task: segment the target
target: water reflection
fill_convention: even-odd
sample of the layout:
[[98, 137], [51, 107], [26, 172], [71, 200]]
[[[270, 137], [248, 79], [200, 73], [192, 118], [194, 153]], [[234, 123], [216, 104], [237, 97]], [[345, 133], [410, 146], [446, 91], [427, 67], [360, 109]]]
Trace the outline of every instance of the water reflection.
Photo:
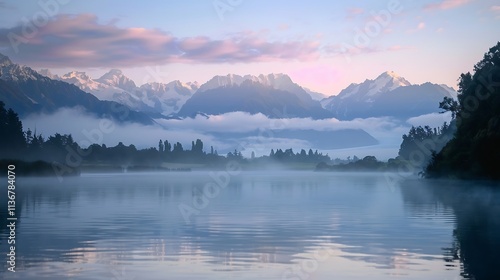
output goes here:
[[482, 182], [437, 181], [428, 181], [424, 184], [418, 181], [407, 181], [402, 189], [404, 199], [418, 212], [428, 213], [438, 209], [445, 211], [452, 211], [455, 216], [456, 224], [454, 229], [452, 246], [448, 248], [442, 248], [446, 251], [444, 261], [448, 263], [458, 259], [462, 265], [461, 276], [466, 279], [500, 279], [500, 228], [500, 187], [499, 183]]
[[[474, 188], [470, 185], [416, 180], [402, 181], [390, 187], [382, 174], [279, 173], [275, 174], [248, 173], [232, 178], [230, 184], [215, 197], [210, 199], [208, 206], [186, 223], [179, 210], [180, 203], [192, 205], [192, 200], [203, 195], [203, 186], [212, 179], [207, 173], [180, 174], [170, 173], [96, 175], [67, 179], [62, 183], [49, 179], [24, 179], [19, 182], [18, 210], [19, 218], [17, 256], [19, 273], [2, 275], [22, 279], [65, 279], [69, 277], [77, 279], [151, 279], [255, 279], [326, 279], [347, 277], [364, 279], [369, 275], [371, 279], [410, 277], [414, 279], [453, 279], [461, 274], [463, 278], [485, 279], [499, 275], [494, 263], [500, 263], [495, 254], [499, 250], [498, 191], [488, 186]], [[5, 218], [1, 217], [0, 248], [5, 253], [6, 243]]]

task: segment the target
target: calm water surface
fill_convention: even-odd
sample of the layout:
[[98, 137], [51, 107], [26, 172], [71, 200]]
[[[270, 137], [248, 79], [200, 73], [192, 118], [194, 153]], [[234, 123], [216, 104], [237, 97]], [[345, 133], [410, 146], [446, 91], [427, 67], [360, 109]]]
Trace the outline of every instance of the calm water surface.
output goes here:
[[[225, 177], [210, 176], [209, 172], [175, 173], [86, 174], [78, 178], [68, 178], [61, 182], [50, 178], [17, 178], [16, 273], [7, 272], [6, 255], [7, 250], [6, 203], [2, 194], [0, 208], [0, 250], [2, 262], [0, 278], [9, 279], [311, 279], [500, 279], [500, 189], [487, 183], [443, 181], [428, 181], [367, 173], [251, 172]], [[225, 188], [216, 187], [226, 179], [230, 180]]]

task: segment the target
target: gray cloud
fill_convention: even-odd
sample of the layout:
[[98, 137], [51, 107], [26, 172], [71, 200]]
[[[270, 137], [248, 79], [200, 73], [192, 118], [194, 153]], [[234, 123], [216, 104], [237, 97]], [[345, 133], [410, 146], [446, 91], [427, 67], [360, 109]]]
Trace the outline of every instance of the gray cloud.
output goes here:
[[112, 23], [108, 24], [100, 24], [96, 16], [87, 14], [80, 15], [59, 15], [40, 26], [32, 25], [34, 32], [29, 32], [28, 24], [24, 22], [15, 27], [0, 29], [0, 49], [6, 54], [12, 57], [14, 61], [40, 67], [131, 67], [167, 63], [223, 63], [256, 62], [299, 60], [312, 60], [319, 57], [319, 43], [312, 41], [297, 41], [271, 42], [264, 39], [252, 32], [244, 32], [221, 39], [213, 39], [203, 36], [184, 38], [179, 38], [169, 33], [156, 29], [132, 28], [121, 28]]

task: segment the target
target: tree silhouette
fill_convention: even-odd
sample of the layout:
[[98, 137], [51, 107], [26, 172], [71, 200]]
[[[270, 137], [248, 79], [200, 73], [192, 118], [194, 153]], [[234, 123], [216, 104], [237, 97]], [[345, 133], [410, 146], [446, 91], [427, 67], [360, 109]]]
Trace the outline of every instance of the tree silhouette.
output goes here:
[[9, 157], [18, 158], [21, 154], [25, 152], [26, 145], [26, 141], [25, 136], [23, 130], [22, 123], [19, 119], [17, 114], [12, 109], [6, 110], [5, 105], [1, 100], [0, 102], [0, 157], [4, 158]]
[[[474, 73], [465, 73], [460, 76], [459, 84], [458, 107], [456, 113], [457, 130], [453, 139], [438, 153], [434, 156], [432, 162], [427, 166], [425, 174], [428, 177], [436, 177], [451, 176], [461, 178], [475, 178], [500, 179], [500, 173], [498, 167], [500, 159], [500, 41], [494, 47], [490, 48], [481, 61], [474, 66]], [[455, 104], [449, 104], [443, 101], [445, 109]]]
[[443, 109], [444, 111], [440, 112], [443, 113], [449, 111], [450, 111], [452, 115], [452, 119], [456, 119], [456, 115], [459, 110], [459, 105], [458, 101], [457, 101], [452, 98], [448, 97], [444, 97], [442, 102], [439, 103], [439, 108]]

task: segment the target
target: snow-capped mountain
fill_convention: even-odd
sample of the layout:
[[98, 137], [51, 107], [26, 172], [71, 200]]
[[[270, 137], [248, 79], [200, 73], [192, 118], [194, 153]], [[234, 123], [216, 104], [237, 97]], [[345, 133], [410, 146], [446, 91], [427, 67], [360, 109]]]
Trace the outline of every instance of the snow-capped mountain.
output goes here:
[[313, 100], [320, 101], [328, 97], [328, 96], [322, 93], [318, 92], [316, 92], [306, 87], [302, 87], [306, 92], [307, 93], [310, 95]]
[[376, 79], [372, 80], [367, 79], [362, 83], [358, 84], [354, 83], [350, 85], [345, 89], [340, 92], [337, 96], [333, 96], [325, 99], [321, 102], [324, 108], [328, 109], [329, 104], [332, 99], [351, 99], [368, 102], [373, 102], [377, 95], [393, 90], [401, 86], [408, 86], [412, 84], [402, 77], [391, 71], [387, 71], [379, 75]]
[[199, 87], [198, 83], [183, 83], [179, 81], [174, 81], [167, 84], [161, 83], [150, 83], [137, 87], [131, 79], [124, 75], [122, 71], [114, 68], [97, 79], [93, 79], [84, 72], [73, 71], [61, 76], [53, 75], [46, 69], [42, 69], [39, 73], [45, 76], [54, 78], [77, 86], [82, 90], [92, 94], [101, 100], [114, 101], [127, 106], [135, 110], [142, 111], [147, 113], [169, 115], [178, 112], [182, 106], [186, 101]]
[[218, 115], [230, 112], [235, 112], [239, 111], [254, 114], [261, 113], [271, 118], [302, 117], [308, 117], [316, 119], [327, 118], [333, 116], [330, 112], [321, 107], [320, 102], [314, 100], [299, 86], [291, 81], [289, 77], [285, 75], [277, 77], [273, 74], [265, 76], [240, 76], [236, 75], [220, 76], [216, 76], [201, 87], [184, 105], [179, 112], [179, 116], [186, 117], [192, 117], [198, 114]]
[[17, 64], [12, 63], [10, 59], [6, 56], [0, 54], [0, 79], [6, 81], [15, 81], [15, 82], [31, 80], [36, 80], [39, 76], [37, 72], [26, 66], [21, 66]]
[[129, 92], [134, 90], [137, 88], [135, 82], [129, 78], [124, 75], [121, 70], [117, 69], [111, 69], [110, 71], [106, 73], [98, 79], [96, 81], [109, 86], [119, 88]]
[[123, 89], [116, 86], [98, 81], [93, 79], [84, 72], [76, 71], [72, 71], [61, 76], [54, 75], [49, 71], [43, 68], [39, 73], [45, 76], [72, 84], [84, 91], [92, 94], [100, 100], [107, 101], [114, 101], [127, 106], [135, 110], [144, 111], [146, 106], [142, 106], [141, 102], [136, 98]]
[[125, 118], [116, 110], [117, 106], [123, 106], [113, 102], [103, 101], [71, 84], [44, 76], [27, 66], [20, 66], [11, 62], [7, 57], [0, 54], [0, 100], [4, 102], [7, 108], [11, 108], [22, 116], [30, 114], [43, 112], [50, 113], [62, 108], [68, 108], [79, 107], [84, 109], [88, 113], [101, 117], [105, 116], [110, 117], [120, 122], [128, 121], [139, 122], [145, 124], [153, 124], [152, 119], [145, 114], [124, 108], [130, 112]]
[[166, 115], [177, 113], [190, 97], [198, 90], [199, 86], [197, 82], [183, 83], [177, 80], [167, 84], [161, 83], [149, 83], [142, 85], [139, 89], [135, 91], [137, 96], [140, 96], [142, 102], [162, 113]]
[[[119, 88], [109, 86], [99, 82], [95, 81], [89, 76], [84, 72], [73, 71], [59, 77], [59, 79], [68, 83], [73, 84], [77, 86], [81, 89], [85, 91], [90, 93], [95, 92], [105, 91], [109, 89], [114, 90]], [[49, 71], [46, 76], [50, 75]], [[109, 99], [103, 98], [105, 101]]]
[[320, 102], [324, 108], [333, 112], [336, 117], [340, 119], [348, 119], [372, 117], [390, 116], [400, 118], [405, 118], [439, 111], [438, 105], [444, 96], [456, 97], [456, 92], [451, 88], [440, 85], [428, 83], [420, 85], [413, 85], [402, 77], [391, 71], [380, 74], [375, 80], [367, 80], [359, 84], [355, 83], [350, 85], [338, 94], [324, 99]]
[[244, 81], [248, 80], [276, 89], [286, 91], [292, 93], [298, 97], [301, 101], [309, 104], [313, 101], [310, 95], [300, 86], [292, 81], [288, 75], [279, 73], [280, 74], [272, 74], [264, 75], [262, 74], [257, 76], [249, 75], [242, 76], [233, 74], [229, 74], [226, 76], [216, 76], [204, 84], [200, 85], [199, 92], [201, 92], [221, 87], [232, 86], [237, 85], [237, 86], [241, 85]]

